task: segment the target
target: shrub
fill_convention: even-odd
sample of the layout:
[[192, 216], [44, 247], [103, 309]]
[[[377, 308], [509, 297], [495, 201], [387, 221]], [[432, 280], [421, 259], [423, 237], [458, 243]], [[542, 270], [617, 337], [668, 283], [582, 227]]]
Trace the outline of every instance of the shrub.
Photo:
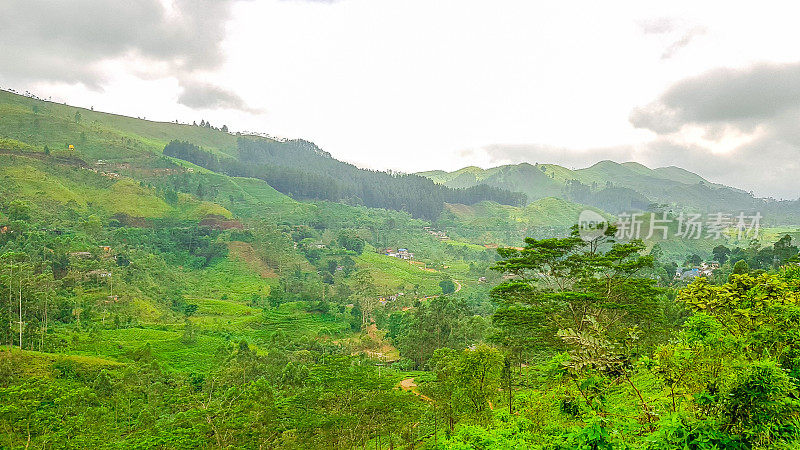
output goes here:
[[736, 437], [720, 430], [718, 424], [711, 420], [692, 420], [684, 417], [673, 416], [661, 419], [659, 429], [647, 438], [647, 444], [645, 448], [649, 450], [661, 450], [684, 449], [688, 450], [719, 449], [727, 449], [731, 450], [748, 449], [747, 445]]
[[740, 434], [747, 440], [755, 444], [770, 443], [775, 440], [797, 435], [798, 415], [800, 411], [800, 403], [796, 398], [796, 389], [792, 379], [775, 361], [756, 361], [740, 372], [722, 398], [720, 416], [723, 421], [723, 429]]

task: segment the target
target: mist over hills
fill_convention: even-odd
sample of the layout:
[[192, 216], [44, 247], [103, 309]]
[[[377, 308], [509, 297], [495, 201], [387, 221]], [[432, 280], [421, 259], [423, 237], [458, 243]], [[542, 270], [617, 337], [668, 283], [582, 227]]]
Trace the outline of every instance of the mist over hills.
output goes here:
[[673, 166], [652, 169], [635, 162], [600, 161], [586, 168], [574, 170], [555, 164], [514, 164], [485, 169], [471, 166], [451, 172], [438, 170], [407, 174], [362, 169], [339, 160], [313, 143], [302, 139], [286, 140], [228, 132], [225, 126], [215, 127], [205, 123], [200, 126], [150, 121], [78, 108], [0, 91], [0, 131], [5, 149], [24, 148], [29, 150], [62, 149], [71, 143], [76, 146], [75, 155], [87, 162], [103, 160], [152, 165], [173, 140], [185, 146], [180, 152], [168, 148], [166, 154], [221, 174], [261, 179], [282, 193], [299, 200], [326, 200], [409, 212], [414, 217], [436, 220], [448, 204], [472, 205], [488, 201], [519, 208], [541, 199], [554, 197], [578, 204], [587, 205], [612, 214], [635, 211], [710, 212], [761, 212], [769, 224], [789, 224], [800, 220], [800, 202], [757, 198], [740, 189], [711, 182], [684, 168]]
[[556, 164], [532, 164], [526, 163], [499, 166], [487, 169], [471, 166], [451, 172], [436, 170], [417, 173], [445, 186], [463, 188], [483, 184], [511, 191], [523, 192], [531, 202], [544, 197], [556, 197], [593, 206], [614, 214], [633, 211], [662, 210], [697, 212], [719, 212], [760, 211], [776, 223], [784, 223], [794, 221], [800, 212], [800, 206], [797, 201], [778, 201], [771, 199], [756, 198], [752, 194], [737, 188], [711, 182], [688, 170], [674, 166], [651, 169], [637, 162], [618, 163], [613, 161], [604, 160], [582, 169], [572, 170]]

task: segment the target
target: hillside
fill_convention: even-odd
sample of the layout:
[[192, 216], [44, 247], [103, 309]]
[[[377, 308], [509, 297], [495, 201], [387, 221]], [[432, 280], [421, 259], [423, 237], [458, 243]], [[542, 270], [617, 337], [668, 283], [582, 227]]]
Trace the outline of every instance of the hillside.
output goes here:
[[[380, 296], [418, 288], [419, 296], [430, 296], [440, 291], [439, 280], [464, 275], [465, 260], [482, 259], [482, 271], [489, 265], [485, 250], [461, 248], [435, 239], [421, 229], [430, 223], [414, 219], [407, 212], [365, 207], [359, 201], [335, 202], [300, 197], [296, 200], [276, 190], [261, 177], [230, 176], [163, 153], [171, 142], [197, 142], [190, 147], [224, 161], [237, 161], [244, 144], [252, 158], [273, 158], [269, 166], [291, 172], [292, 166], [307, 166], [321, 173], [332, 167], [351, 172], [361, 170], [340, 162], [307, 141], [281, 142], [258, 136], [237, 136], [212, 127], [153, 122], [62, 105], [0, 91], [0, 175], [5, 181], [0, 188], [0, 226], [29, 239], [37, 229], [43, 232], [53, 254], [44, 260], [61, 260], [71, 253], [89, 252], [96, 259], [95, 248], [110, 245], [115, 256], [157, 261], [158, 272], [148, 272], [148, 287], [120, 283], [114, 290], [131, 301], [115, 306], [117, 315], [140, 321], [177, 321], [183, 304], [233, 298], [263, 301], [273, 292], [274, 302], [316, 299], [321, 279], [331, 276], [323, 297], [350, 304], [356, 269], [372, 273]], [[412, 247], [418, 264], [454, 268], [449, 271], [426, 271], [392, 258], [355, 252], [341, 245], [354, 239], [371, 244], [372, 253], [379, 247]], [[101, 258], [87, 268], [77, 264], [75, 277], [83, 277], [82, 272], [107, 271], [110, 262]], [[355, 262], [342, 273], [337, 270], [348, 261]], [[387, 174], [366, 171], [378, 180]], [[20, 242], [16, 239], [4, 240], [9, 246]], [[182, 284], [167, 292], [180, 279]]]
[[[604, 162], [583, 171], [528, 165], [427, 174], [452, 187], [436, 186], [432, 180], [363, 170], [338, 161], [309, 142], [237, 136], [210, 127], [148, 122], [0, 93], [0, 150], [0, 389], [0, 447], [47, 447], [58, 441], [75, 448], [250, 448], [255, 441], [274, 448], [360, 448], [429, 445], [431, 434], [443, 432], [442, 423], [462, 423], [528, 404], [558, 427], [571, 427], [574, 420], [561, 411], [575, 399], [572, 380], [555, 383], [567, 400], [540, 396], [540, 371], [530, 355], [560, 355], [552, 329], [508, 333], [493, 287], [510, 278], [494, 269], [502, 260], [497, 246], [516, 252], [525, 238], [539, 238], [550, 244], [567, 235], [582, 211], [589, 209], [610, 220], [614, 215], [576, 199], [584, 198], [613, 210], [650, 203], [641, 191], [652, 180], [690, 199], [724, 198], [732, 190], [710, 184], [679, 168], [649, 169], [641, 165]], [[686, 261], [707, 259], [730, 247], [723, 256], [765, 269], [792, 256], [791, 238], [800, 235], [795, 226], [767, 230], [758, 246], [748, 239], [651, 241], [622, 246], [624, 272], [640, 251], [654, 258], [641, 261], [645, 285], [632, 296], [646, 302], [655, 319], [633, 324], [659, 337], [679, 313], [667, 294], [643, 298], [654, 282], [667, 291], [686, 282], [673, 276]], [[447, 373], [467, 374], [481, 357], [493, 380], [477, 404], [467, 398], [477, 390], [463, 386], [449, 395], [460, 403], [449, 418], [430, 405]], [[635, 399], [614, 388], [615, 409], [636, 409]], [[588, 187], [612, 176], [626, 182], [595, 189]], [[515, 384], [507, 391], [497, 390], [500, 373]], [[641, 391], [650, 398], [666, 399], [655, 386]], [[527, 203], [509, 189], [528, 190], [534, 200]], [[733, 270], [730, 260], [721, 270], [720, 281]], [[410, 207], [405, 200], [430, 196]], [[608, 242], [600, 251], [619, 251]], [[616, 254], [601, 264], [618, 264]], [[452, 386], [472, 382], [460, 377]], [[320, 188], [337, 195], [317, 195]], [[451, 432], [441, 439], [461, 439]]]
[[546, 175], [538, 166], [524, 163], [518, 165], [497, 167], [485, 170], [474, 166], [467, 167], [450, 173], [441, 171], [427, 172], [420, 172], [419, 175], [425, 176], [437, 183], [456, 188], [466, 188], [481, 183], [497, 187], [502, 186], [506, 189], [525, 193], [531, 201], [550, 196], [558, 195], [562, 189], [562, 184]]
[[227, 126], [214, 127], [204, 122], [202, 126], [148, 121], [72, 107], [0, 91], [0, 133], [6, 140], [0, 143], [0, 149], [48, 149], [53, 152], [69, 152], [91, 162], [98, 161], [133, 163], [142, 167], [154, 164], [152, 159], [161, 154], [169, 142], [183, 143], [190, 146], [188, 152], [169, 154], [211, 170], [234, 176], [264, 179], [278, 190], [299, 199], [315, 199], [359, 203], [367, 206], [409, 211], [413, 216], [433, 219], [442, 211], [445, 200], [469, 203], [488, 200], [509, 204], [525, 203], [522, 195], [483, 185], [464, 189], [451, 189], [436, 185], [425, 178], [414, 175], [399, 175], [361, 169], [335, 159], [312, 143], [304, 140], [277, 140], [259, 136], [227, 133]]
[[568, 229], [577, 222], [578, 217], [583, 210], [593, 210], [611, 220], [611, 216], [598, 209], [553, 197], [548, 197], [535, 201], [524, 207], [515, 207], [489, 202], [483, 202], [472, 206], [456, 204], [449, 204], [437, 223], [442, 228], [448, 230], [455, 238], [481, 244], [494, 244], [513, 245], [519, 242], [526, 236], [537, 236], [555, 233], [566, 234]]
[[[417, 402], [392, 389], [399, 371], [354, 365], [379, 351], [398, 359], [382, 328], [389, 314], [412, 309], [443, 294], [442, 281], [458, 278], [460, 296], [474, 296], [486, 289], [476, 279], [487, 274], [491, 258], [486, 249], [459, 247], [436, 239], [422, 229], [430, 223], [411, 217], [410, 212], [364, 206], [355, 198], [343, 203], [278, 191], [265, 181], [263, 172], [234, 176], [163, 154], [170, 142], [193, 142], [217, 159], [239, 161], [240, 137], [214, 128], [152, 122], [81, 109], [0, 92], [0, 344], [14, 346], [0, 351], [0, 399], [5, 406], [32, 400], [40, 420], [25, 432], [37, 447], [59, 439], [75, 447], [102, 447], [113, 441], [121, 448], [141, 447], [143, 442], [166, 448], [196, 447], [209, 442], [208, 421], [187, 420], [184, 414], [198, 412], [203, 389], [212, 393], [212, 408], [246, 407], [215, 396], [218, 385], [233, 395], [244, 370], [271, 375], [270, 399], [300, 405], [297, 395], [314, 400], [324, 388], [336, 399], [360, 391], [359, 409], [368, 411], [370, 398], [398, 406], [385, 424], [352, 425], [349, 438], [339, 437], [342, 428], [321, 423], [309, 426], [306, 420], [276, 411], [282, 429], [305, 449], [323, 435], [360, 442], [377, 428], [389, 430], [401, 417], [416, 417]], [[291, 164], [325, 170], [332, 166], [360, 173], [306, 143]], [[0, 412], [0, 447], [16, 447], [26, 415], [8, 416], [6, 406]], [[53, 411], [47, 404], [100, 395], [94, 404], [71, 401], [69, 418], [50, 423]], [[108, 399], [117, 393], [128, 396], [130, 409], [118, 412], [119, 423], [107, 422]], [[321, 417], [352, 417], [353, 413], [310, 401], [302, 409]], [[246, 139], [284, 156], [297, 150], [293, 145], [254, 136]], [[416, 258], [411, 262], [379, 253], [377, 248], [412, 248]], [[266, 397], [262, 388], [242, 388], [261, 405]], [[481, 304], [472, 304], [453, 319], [474, 316]], [[142, 412], [142, 402], [152, 402], [157, 416]], [[352, 380], [373, 379], [376, 383], [347, 387]], [[277, 174], [291, 173], [291, 166], [275, 164]], [[11, 324], [11, 317], [22, 317], [22, 326]]]
[[767, 210], [772, 214], [766, 219], [775, 225], [795, 223], [800, 216], [800, 210], [796, 202], [754, 198], [751, 194], [735, 188], [709, 182], [696, 174], [674, 166], [652, 169], [635, 162], [618, 163], [611, 161], [601, 161], [589, 167], [575, 170], [552, 164], [541, 164], [533, 165], [525, 163], [483, 169], [471, 166], [453, 172], [435, 171], [418, 173], [448, 187], [466, 188], [480, 183], [495, 187], [525, 193], [530, 201], [551, 196], [589, 205], [614, 213], [649, 209], [651, 204], [665, 205], [675, 211], [710, 212], [724, 211], [729, 212]]

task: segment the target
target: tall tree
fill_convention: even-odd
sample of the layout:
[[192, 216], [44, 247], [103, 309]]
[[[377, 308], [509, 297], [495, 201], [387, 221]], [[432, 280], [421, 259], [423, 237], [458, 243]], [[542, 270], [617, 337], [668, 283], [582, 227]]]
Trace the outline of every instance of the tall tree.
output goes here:
[[360, 270], [354, 276], [354, 284], [352, 298], [358, 304], [362, 314], [362, 329], [366, 329], [373, 319], [373, 312], [378, 303], [378, 291], [371, 273], [367, 270]]
[[614, 242], [615, 227], [609, 227], [603, 235], [590, 240], [582, 240], [575, 226], [571, 235], [564, 238], [534, 239], [526, 237], [524, 248], [501, 248], [497, 250], [503, 258], [493, 269], [504, 272], [506, 280], [492, 290], [491, 297], [499, 306], [492, 320], [499, 330], [493, 339], [507, 346], [515, 354], [533, 351], [537, 348], [558, 348], [561, 344], [556, 337], [557, 330], [569, 328], [580, 331], [587, 325], [587, 318], [592, 317], [611, 329], [621, 329], [628, 325], [642, 323], [642, 318], [651, 316], [654, 312], [658, 290], [652, 278], [641, 278], [636, 275], [653, 266], [653, 257], [640, 254], [645, 247], [641, 240], [622, 243]]

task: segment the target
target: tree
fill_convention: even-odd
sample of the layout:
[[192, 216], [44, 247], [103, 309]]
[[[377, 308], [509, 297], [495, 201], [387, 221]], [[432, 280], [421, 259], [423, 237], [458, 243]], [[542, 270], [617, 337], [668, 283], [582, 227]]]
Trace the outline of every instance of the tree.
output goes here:
[[757, 271], [731, 275], [725, 285], [712, 285], [704, 278], [697, 279], [678, 294], [678, 299], [695, 313], [686, 323], [673, 345], [683, 356], [658, 355], [658, 366], [663, 366], [662, 360], [667, 360], [664, 378], [680, 379], [685, 389], [696, 392], [695, 401], [705, 415], [709, 415], [722, 431], [737, 436], [748, 445], [741, 448], [771, 447], [787, 437], [781, 431], [800, 414], [800, 405], [797, 401], [796, 378], [800, 371], [800, 361], [797, 357], [800, 347], [795, 339], [797, 327], [800, 268], [789, 265], [776, 275]]
[[10, 345], [13, 345], [13, 332], [10, 324], [12, 319], [5, 307], [0, 308], [0, 342], [7, 343]]
[[456, 288], [456, 287], [453, 281], [449, 279], [444, 280], [440, 281], [439, 285], [442, 290], [442, 294], [446, 295], [454, 292]]
[[731, 252], [726, 246], [722, 245], [718, 245], [712, 250], [712, 254], [715, 260], [719, 262], [720, 265], [725, 264]]
[[734, 264], [732, 274], [744, 274], [748, 273], [750, 269], [748, 264], [746, 260], [742, 259], [740, 260], [739, 260]]
[[694, 266], [700, 265], [702, 263], [702, 259], [699, 255], [695, 254], [693, 254], [688, 257], [686, 261], [687, 265]]
[[419, 303], [418, 307], [408, 311], [396, 311], [389, 316], [387, 336], [394, 342], [403, 357], [413, 360], [417, 368], [425, 368], [436, 349], [445, 347], [454, 348], [465, 348], [482, 341], [488, 326], [488, 321], [477, 314], [470, 302], [463, 298], [447, 296], [438, 296]]
[[[638, 339], [639, 333], [635, 328], [628, 330], [627, 335], [622, 336], [615, 342], [608, 332], [606, 327], [600, 325], [594, 317], [590, 316], [586, 318], [587, 326], [581, 330], [568, 329], [559, 331], [559, 335], [570, 347], [569, 360], [564, 363], [589, 407], [597, 408], [596, 403], [585, 387], [594, 384], [599, 384], [593, 375], [595, 374], [626, 382], [632, 389], [639, 401], [643, 417], [653, 431], [652, 422], [655, 414], [634, 382], [630, 372], [632, 353], [630, 343]], [[598, 409], [603, 407], [602, 400]]]
[[460, 385], [464, 396], [469, 403], [476, 417], [480, 417], [490, 412], [490, 402], [496, 397], [500, 382], [503, 358], [501, 353], [495, 348], [484, 344], [472, 349], [465, 349], [462, 355], [459, 369]]
[[721, 415], [725, 421], [725, 427], [730, 431], [743, 434], [749, 437], [751, 441], [760, 444], [770, 444], [781, 438], [782, 428], [794, 423], [800, 410], [800, 403], [796, 402], [797, 394], [796, 381], [789, 376], [781, 366], [774, 361], [767, 360], [753, 363], [739, 373], [729, 390], [723, 398]]
[[183, 311], [184, 315], [187, 319], [193, 315], [197, 310], [199, 305], [191, 303], [187, 303], [183, 308]]
[[512, 362], [510, 358], [506, 357], [503, 360], [503, 365], [502, 369], [501, 376], [503, 383], [503, 389], [507, 392], [508, 398], [508, 407], [509, 415], [513, 414], [513, 379]]
[[485, 344], [472, 348], [468, 348], [460, 352], [446, 348], [438, 349], [431, 360], [437, 376], [435, 383], [425, 387], [423, 391], [434, 399], [446, 414], [451, 433], [460, 416], [468, 416], [480, 422], [486, 423], [491, 417], [491, 403], [496, 397], [501, 381], [503, 362], [503, 356], [498, 350]]
[[12, 200], [5, 209], [10, 219], [14, 221], [26, 221], [30, 220], [30, 215], [31, 209], [30, 205], [26, 202], [21, 200]]
[[89, 235], [97, 237], [101, 231], [103, 226], [101, 221], [98, 217], [94, 215], [90, 215], [81, 223], [82, 227]]
[[21, 259], [22, 255], [12, 252], [7, 252], [0, 255], [0, 259], [4, 264], [4, 269], [2, 274], [5, 287], [7, 291], [7, 309], [4, 308], [5, 324], [4, 329], [8, 329], [8, 341], [9, 347], [13, 347], [13, 327], [14, 319], [13, 308], [16, 291], [15, 274], [16, 273], [18, 279], [20, 276], [20, 265], [18, 261]]
[[39, 308], [43, 322], [43, 326], [39, 327], [41, 332], [39, 346], [39, 351], [43, 351], [45, 336], [48, 331], [49, 323], [49, 308], [52, 300], [55, 295], [55, 289], [57, 284], [54, 278], [52, 270], [48, 268], [36, 277], [35, 284], [37, 286], [36, 295], [38, 298]]
[[340, 263], [343, 269], [343, 272], [346, 277], [350, 275], [353, 270], [355, 269], [356, 265], [355, 261], [348, 255], [346, 255], [341, 259]]
[[337, 260], [333, 259], [330, 259], [326, 261], [326, 265], [325, 267], [328, 273], [332, 275], [336, 273], [336, 269], [340, 266]]
[[184, 330], [181, 338], [181, 342], [188, 345], [196, 343], [196, 331], [193, 323], [187, 317], [185, 320]]
[[792, 244], [792, 240], [791, 236], [787, 234], [774, 243], [773, 248], [774, 257], [778, 264], [783, 264], [790, 260], [798, 254], [798, 247]]
[[440, 348], [435, 351], [431, 360], [431, 366], [436, 375], [435, 381], [430, 383], [425, 383], [420, 386], [420, 392], [432, 399], [436, 409], [445, 417], [447, 425], [447, 434], [452, 435], [460, 414], [459, 414], [456, 400], [456, 396], [459, 353], [455, 350], [448, 348]]
[[111, 379], [111, 375], [107, 369], [103, 369], [97, 376], [94, 382], [94, 388], [97, 392], [106, 397], [110, 396], [113, 392], [113, 384]]
[[338, 236], [337, 240], [340, 245], [347, 250], [352, 251], [360, 255], [364, 251], [365, 241], [353, 233], [349, 232], [343, 232]]
[[507, 341], [512, 351], [533, 350], [528, 345], [551, 348], [561, 346], [554, 337], [559, 329], [571, 328], [580, 331], [587, 325], [586, 319], [590, 316], [607, 325], [612, 333], [633, 324], [648, 322], [645, 318], [652, 319], [659, 291], [653, 279], [636, 275], [653, 266], [652, 256], [642, 256], [640, 252], [645, 248], [643, 242], [615, 243], [611, 238], [617, 230], [609, 226], [604, 235], [587, 242], [580, 238], [576, 226], [571, 236], [564, 238], [534, 239], [526, 237], [524, 249], [506, 248], [497, 249], [503, 259], [497, 263], [494, 269], [505, 273], [511, 277], [491, 290], [491, 299], [499, 305], [492, 322], [501, 330], [495, 338], [499, 342]]
[[354, 292], [352, 295], [354, 302], [358, 304], [362, 315], [362, 329], [366, 329], [373, 318], [372, 314], [378, 303], [377, 293], [377, 289], [374, 283], [374, 279], [368, 270], [359, 270], [354, 277]]

